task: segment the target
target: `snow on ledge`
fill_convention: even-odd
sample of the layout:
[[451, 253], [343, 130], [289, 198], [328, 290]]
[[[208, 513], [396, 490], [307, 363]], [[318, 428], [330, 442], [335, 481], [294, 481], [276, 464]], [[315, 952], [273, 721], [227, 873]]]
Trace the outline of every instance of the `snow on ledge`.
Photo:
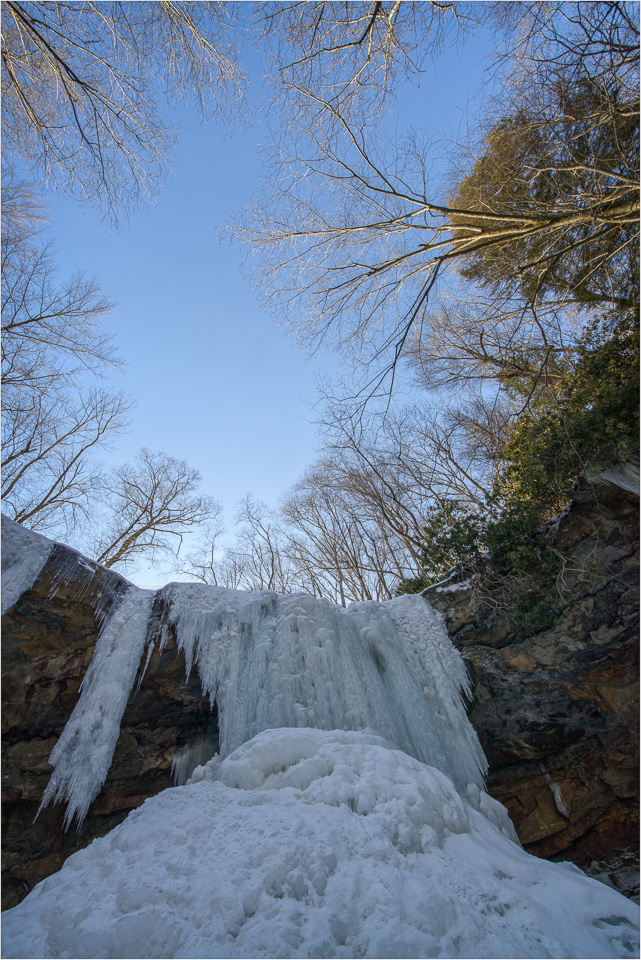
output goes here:
[[640, 484], [639, 463], [627, 462], [610, 467], [594, 475], [587, 471], [586, 474], [589, 480], [609, 483], [625, 491], [639, 496], [640, 490]]
[[[441, 593], [452, 593], [467, 589], [473, 584], [473, 578], [468, 578], [467, 580], [446, 585], [436, 585], [436, 592]], [[442, 582], [447, 584], [447, 581]]]
[[23, 593], [32, 587], [54, 548], [54, 542], [12, 520], [3, 514], [1, 521], [2, 543], [2, 582], [1, 611], [3, 615], [15, 604]]

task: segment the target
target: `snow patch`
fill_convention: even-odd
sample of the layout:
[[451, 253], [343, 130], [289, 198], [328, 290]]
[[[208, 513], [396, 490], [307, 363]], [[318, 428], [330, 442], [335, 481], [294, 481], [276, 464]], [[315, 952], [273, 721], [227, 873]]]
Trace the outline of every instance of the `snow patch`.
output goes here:
[[453, 583], [448, 583], [448, 581], [442, 581], [442, 584], [449, 584], [447, 585], [441, 585], [439, 584], [435, 585], [436, 592], [446, 594], [461, 591], [470, 588], [473, 582], [473, 578], [468, 578], [467, 580]]
[[2, 515], [1, 520], [2, 550], [2, 579], [1, 610], [2, 616], [15, 604], [23, 593], [32, 587], [54, 548], [54, 542]]

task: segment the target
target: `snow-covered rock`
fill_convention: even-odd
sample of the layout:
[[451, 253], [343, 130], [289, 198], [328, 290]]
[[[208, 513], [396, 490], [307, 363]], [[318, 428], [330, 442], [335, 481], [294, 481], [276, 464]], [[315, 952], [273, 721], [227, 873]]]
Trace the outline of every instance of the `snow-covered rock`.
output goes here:
[[1, 516], [2, 556], [1, 614], [3, 614], [12, 607], [23, 593], [31, 587], [46, 562], [54, 547], [54, 542], [22, 526], [4, 515]]

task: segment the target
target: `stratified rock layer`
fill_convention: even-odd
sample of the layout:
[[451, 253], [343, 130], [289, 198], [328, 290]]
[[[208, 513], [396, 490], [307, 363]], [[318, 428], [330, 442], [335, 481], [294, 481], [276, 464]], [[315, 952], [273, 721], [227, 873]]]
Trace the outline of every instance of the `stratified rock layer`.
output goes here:
[[638, 891], [638, 676], [639, 567], [638, 562], [638, 497], [609, 482], [582, 484], [554, 534], [553, 544], [566, 558], [564, 576], [566, 603], [550, 629], [538, 630], [535, 624], [514, 631], [506, 618], [479, 601], [474, 582], [463, 583], [458, 589], [455, 581], [428, 589], [424, 594], [445, 616], [451, 638], [468, 659], [474, 691], [469, 713], [490, 764], [488, 792], [506, 806], [525, 850], [542, 857], [572, 861], [629, 894]]

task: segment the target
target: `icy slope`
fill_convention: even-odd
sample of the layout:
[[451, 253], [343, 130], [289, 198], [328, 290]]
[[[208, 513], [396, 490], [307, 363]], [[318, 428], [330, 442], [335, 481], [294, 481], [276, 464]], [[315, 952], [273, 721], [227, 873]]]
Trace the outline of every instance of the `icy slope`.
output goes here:
[[219, 763], [215, 761], [196, 771], [196, 782], [166, 791], [148, 801], [110, 834], [70, 858], [60, 872], [44, 881], [18, 906], [3, 915], [4, 957], [361, 958], [635, 957], [638, 951], [636, 906], [570, 865], [557, 865], [528, 856], [499, 829], [505, 812], [486, 796], [473, 808], [443, 773], [408, 756], [373, 734], [292, 728], [263, 732]]

